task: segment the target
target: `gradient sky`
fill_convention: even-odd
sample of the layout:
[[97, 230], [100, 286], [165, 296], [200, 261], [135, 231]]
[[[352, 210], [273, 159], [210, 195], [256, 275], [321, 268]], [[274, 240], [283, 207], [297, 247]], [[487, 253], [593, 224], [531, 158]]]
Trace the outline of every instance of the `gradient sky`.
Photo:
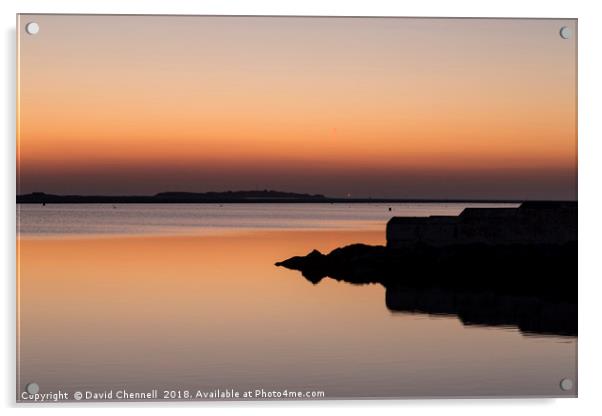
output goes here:
[[[331, 196], [425, 198], [568, 199], [577, 198], [576, 35], [566, 41], [558, 35], [561, 26], [577, 29], [575, 20], [209, 17], [21, 15], [19, 20], [18, 193], [41, 192], [64, 194], [151, 194], [163, 191], [208, 191], [266, 189], [327, 194]], [[40, 32], [32, 37], [23, 30], [29, 21], [39, 22]]]

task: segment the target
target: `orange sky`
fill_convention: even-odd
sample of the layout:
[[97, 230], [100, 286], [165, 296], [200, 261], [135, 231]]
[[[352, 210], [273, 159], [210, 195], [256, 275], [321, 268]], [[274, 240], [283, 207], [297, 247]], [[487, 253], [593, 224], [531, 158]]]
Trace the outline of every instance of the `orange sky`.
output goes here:
[[[576, 30], [575, 20], [513, 20], [457, 19], [201, 17], [21, 15], [19, 22], [19, 137], [18, 148], [19, 194], [35, 191], [66, 194], [150, 194], [166, 190], [211, 191], [264, 188], [342, 196], [458, 198], [576, 199], [576, 36], [566, 41], [557, 34], [562, 25]], [[23, 28], [30, 20], [40, 23], [40, 33], [27, 36]]]

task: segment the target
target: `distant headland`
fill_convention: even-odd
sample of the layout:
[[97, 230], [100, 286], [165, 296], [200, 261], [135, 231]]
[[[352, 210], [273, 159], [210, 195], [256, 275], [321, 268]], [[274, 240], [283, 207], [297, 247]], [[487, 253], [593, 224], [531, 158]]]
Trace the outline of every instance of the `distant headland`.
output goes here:
[[455, 203], [475, 202], [490, 203], [517, 203], [522, 202], [517, 200], [473, 199], [437, 199], [401, 198], [331, 197], [320, 194], [314, 194], [287, 192], [272, 190], [244, 190], [240, 191], [206, 192], [163, 192], [152, 195], [60, 195], [41, 192], [35, 192], [16, 196], [16, 203], [21, 204], [45, 204], [49, 203], [58, 204], [66, 203], [71, 204], [84, 203], [88, 204], [101, 203], [224, 203], [401, 203], [405, 202], [414, 203], [440, 203], [444, 202]]
[[21, 195], [17, 195], [16, 202], [25, 204], [30, 203], [36, 204], [55, 203], [246, 203], [307, 202], [322, 202], [327, 199], [324, 195], [295, 193], [270, 190], [251, 190], [244, 191], [206, 192], [202, 193], [190, 192], [163, 192], [152, 195], [80, 195], [59, 195], [37, 192]]

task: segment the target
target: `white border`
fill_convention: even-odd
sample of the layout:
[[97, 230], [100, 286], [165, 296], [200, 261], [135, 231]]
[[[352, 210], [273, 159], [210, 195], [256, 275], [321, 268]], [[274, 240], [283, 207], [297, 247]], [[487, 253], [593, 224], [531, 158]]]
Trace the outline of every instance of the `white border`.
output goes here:
[[[511, 0], [500, 1], [426, 0], [409, 2], [378, 0], [214, 0], [209, 1], [173, 0], [5, 0], [0, 1], [2, 29], [2, 85], [3, 97], [0, 101], [3, 131], [0, 199], [2, 203], [2, 246], [3, 284], [1, 357], [3, 373], [0, 379], [1, 404], [15, 411], [15, 322], [15, 93], [15, 13], [73, 13], [295, 15], [483, 17], [547, 17], [579, 19], [579, 275], [580, 282], [579, 377], [579, 399], [504, 399], [370, 401], [285, 402], [264, 402], [244, 403], [236, 402], [198, 403], [187, 405], [161, 404], [106, 405], [85, 408], [90, 412], [130, 412], [132, 407], [142, 407], [145, 412], [154, 413], [176, 410], [229, 413], [241, 411], [253, 414], [276, 413], [298, 414], [340, 411], [351, 414], [417, 412], [428, 414], [466, 415], [471, 414], [506, 415], [513, 412], [550, 415], [591, 414], [600, 410], [600, 346], [599, 298], [602, 293], [602, 271], [598, 263], [602, 212], [601, 171], [602, 113], [600, 79], [602, 68], [600, 55], [602, 35], [602, 16], [596, 1], [556, 0], [543, 1]], [[74, 405], [52, 406], [46, 406], [49, 412], [82, 411]], [[20, 406], [25, 412], [33, 411], [32, 406]]]

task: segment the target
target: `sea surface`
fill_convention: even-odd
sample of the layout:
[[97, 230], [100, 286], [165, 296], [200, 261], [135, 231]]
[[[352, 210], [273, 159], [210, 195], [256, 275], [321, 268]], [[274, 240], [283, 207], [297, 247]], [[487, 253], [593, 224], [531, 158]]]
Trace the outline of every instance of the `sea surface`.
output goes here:
[[325, 252], [350, 243], [385, 244], [385, 224], [391, 216], [457, 215], [467, 206], [517, 206], [512, 204], [182, 204], [19, 205], [17, 213], [18, 236], [18, 396], [29, 382], [38, 383], [41, 392], [116, 391], [142, 392], [157, 389], [161, 398], [163, 391], [208, 391], [233, 389], [237, 391], [323, 391], [325, 399], [375, 397], [575, 396], [575, 390], [564, 392], [558, 387], [562, 378], [577, 379], [577, 341], [575, 337], [527, 334], [514, 327], [465, 325], [455, 316], [397, 312], [386, 309], [384, 288], [379, 284], [355, 285], [326, 278], [314, 285], [295, 271], [274, 266], [275, 262], [316, 249]]
[[49, 204], [45, 206], [29, 204], [18, 204], [18, 234], [24, 237], [45, 236], [88, 236], [92, 237], [112, 235], [127, 236], [144, 234], [163, 235], [201, 235], [231, 232], [264, 230], [315, 230], [384, 231], [384, 225], [393, 216], [458, 215], [465, 207], [515, 207], [519, 204], [455, 203], [438, 203], [370, 204], [365, 203], [345, 204], [334, 203], [322, 204], [317, 203], [279, 204], [244, 203], [240, 204]]

